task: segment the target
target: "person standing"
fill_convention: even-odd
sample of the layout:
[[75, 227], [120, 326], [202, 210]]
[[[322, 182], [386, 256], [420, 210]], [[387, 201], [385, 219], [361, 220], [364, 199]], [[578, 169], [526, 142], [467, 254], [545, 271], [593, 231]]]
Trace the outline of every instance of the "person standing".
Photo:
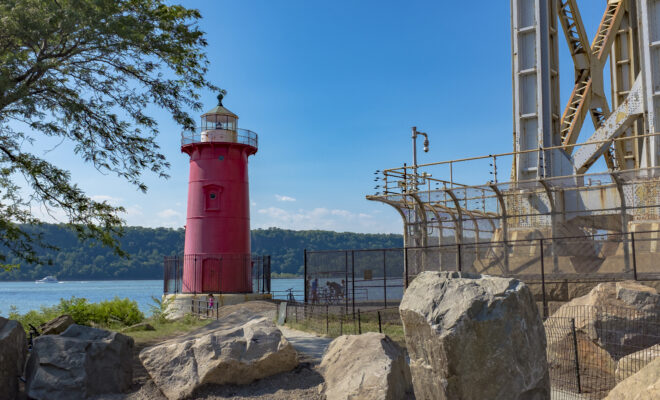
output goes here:
[[211, 294], [210, 293], [208, 298], [207, 305], [207, 316], [209, 315], [209, 311], [210, 312], [212, 316], [214, 305], [215, 305], [214, 296]]
[[312, 282], [311, 291], [312, 299], [312, 303], [314, 304], [318, 302], [318, 278], [315, 278]]

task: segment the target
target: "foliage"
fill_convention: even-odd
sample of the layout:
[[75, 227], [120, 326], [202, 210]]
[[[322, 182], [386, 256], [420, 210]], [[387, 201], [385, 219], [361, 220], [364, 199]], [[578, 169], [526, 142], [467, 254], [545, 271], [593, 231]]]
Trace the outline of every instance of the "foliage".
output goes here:
[[[60, 280], [143, 279], [162, 279], [163, 257], [180, 254], [183, 248], [184, 236], [184, 229], [128, 227], [120, 241], [121, 246], [130, 254], [129, 260], [119, 257], [107, 248], [92, 246], [78, 239], [74, 231], [66, 225], [44, 224], [40, 226], [25, 226], [20, 228], [34, 235], [40, 235], [46, 240], [56, 245], [61, 250], [40, 249], [40, 257], [53, 259], [53, 264], [43, 263], [22, 263], [21, 268], [8, 271], [0, 270], [0, 281], [13, 280], [36, 280], [48, 275], [56, 276]], [[303, 250], [382, 248], [402, 247], [402, 235], [386, 234], [377, 234], [341, 233], [326, 231], [296, 231], [272, 228], [252, 230], [252, 249], [254, 253], [262, 255], [271, 255], [271, 265], [273, 274], [290, 274], [278, 277], [301, 276], [303, 271]], [[10, 263], [21, 263], [20, 258], [11, 255], [6, 258]], [[0, 253], [7, 251], [0, 246]]]
[[27, 332], [29, 329], [29, 323], [36, 327], [62, 314], [70, 314], [75, 323], [82, 325], [93, 325], [105, 327], [118, 326], [128, 326], [144, 321], [144, 314], [139, 310], [137, 303], [126, 298], [122, 299], [116, 297], [112, 300], [102, 301], [98, 303], [89, 303], [87, 299], [83, 298], [72, 297], [69, 299], [60, 299], [60, 303], [51, 307], [46, 307], [42, 306], [39, 310], [34, 310], [30, 311], [25, 314], [20, 314], [16, 311], [15, 307], [11, 309], [8, 318], [18, 320]]
[[168, 321], [168, 317], [170, 313], [169, 307], [175, 301], [175, 296], [168, 297], [163, 300], [158, 298], [154, 296], [151, 296], [153, 303], [149, 305], [151, 313], [151, 319], [160, 323], [165, 323]]
[[28, 333], [31, 325], [37, 328], [42, 324], [55, 318], [62, 314], [57, 306], [49, 307], [43, 306], [38, 310], [32, 310], [24, 314], [19, 314], [15, 306], [11, 306], [8, 318], [19, 321], [22, 325], [25, 331]]
[[136, 302], [127, 298], [121, 299], [117, 296], [112, 300], [107, 300], [96, 303], [89, 303], [85, 298], [76, 298], [75, 296], [68, 300], [64, 299], [60, 300], [59, 308], [62, 314], [70, 314], [76, 323], [84, 325], [90, 325], [94, 324], [106, 326], [117, 324], [128, 326], [144, 321], [144, 314], [140, 311]]
[[201, 16], [198, 11], [161, 0], [5, 0], [0, 3], [0, 152], [0, 243], [6, 248], [0, 255], [0, 266], [18, 264], [9, 257], [35, 264], [48, 262], [42, 256], [48, 254], [35, 248], [55, 249], [54, 245], [23, 226], [40, 224], [40, 219], [32, 214], [32, 207], [44, 209], [47, 213], [64, 215], [70, 229], [81, 239], [109, 246], [116, 254], [125, 255], [117, 241], [122, 232], [123, 222], [119, 215], [123, 210], [104, 201], [95, 201], [71, 181], [70, 173], [36, 154], [34, 143], [45, 138], [60, 140], [78, 156], [102, 173], [112, 173], [146, 191], [142, 176], [146, 170], [165, 178], [169, 165], [157, 146], [158, 123], [146, 110], [163, 109], [184, 130], [194, 130], [194, 121], [185, 109], [200, 110], [199, 93], [202, 89], [219, 89], [204, 79], [208, 62], [203, 49], [208, 43], [195, 24]]

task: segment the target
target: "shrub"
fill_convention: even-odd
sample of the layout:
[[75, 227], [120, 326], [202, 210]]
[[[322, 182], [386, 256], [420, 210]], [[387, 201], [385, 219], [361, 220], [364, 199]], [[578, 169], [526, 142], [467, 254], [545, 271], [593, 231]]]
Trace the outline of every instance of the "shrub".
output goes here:
[[62, 314], [70, 314], [75, 323], [81, 325], [91, 325], [93, 324], [107, 327], [121, 325], [128, 326], [136, 324], [144, 320], [144, 314], [140, 311], [136, 302], [126, 298], [122, 299], [116, 297], [111, 300], [102, 301], [98, 303], [91, 303], [86, 299], [73, 296], [69, 299], [60, 299], [60, 303], [51, 307], [42, 307], [39, 311], [33, 310], [21, 315], [17, 312], [15, 307], [10, 308], [9, 318], [17, 320], [21, 323], [27, 332], [29, 329], [29, 323], [36, 327]]
[[74, 322], [80, 325], [89, 325], [91, 320], [92, 308], [93, 304], [88, 303], [87, 299], [83, 298], [78, 298], [73, 296], [69, 299], [61, 299], [58, 307], [61, 314], [69, 314], [73, 318]]
[[160, 323], [166, 323], [170, 314], [170, 310], [168, 310], [170, 306], [175, 299], [175, 296], [167, 298], [163, 300], [151, 295], [152, 300], [154, 304], [150, 304], [149, 307], [152, 314], [152, 319]]
[[29, 332], [30, 324], [36, 328], [37, 328], [42, 324], [60, 315], [60, 313], [57, 306], [49, 307], [42, 306], [39, 310], [32, 310], [24, 314], [19, 314], [15, 306], [11, 306], [8, 318], [20, 322], [26, 332]]
[[92, 321], [97, 323], [106, 325], [116, 323], [128, 326], [142, 322], [144, 319], [144, 314], [140, 311], [136, 302], [128, 299], [128, 298], [121, 299], [116, 296], [113, 300], [103, 301], [92, 305], [92, 312], [93, 314]]

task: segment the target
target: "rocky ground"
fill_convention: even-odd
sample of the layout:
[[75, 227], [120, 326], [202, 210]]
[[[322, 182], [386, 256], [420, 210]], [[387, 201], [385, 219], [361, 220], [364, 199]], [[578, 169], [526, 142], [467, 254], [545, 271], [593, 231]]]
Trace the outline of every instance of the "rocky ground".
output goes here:
[[[287, 330], [286, 336], [292, 336], [292, 343], [300, 353], [300, 365], [292, 371], [275, 375], [243, 386], [229, 385], [208, 385], [196, 392], [194, 398], [199, 399], [218, 400], [222, 399], [281, 400], [325, 399], [321, 393], [323, 378], [318, 370], [319, 358], [319, 348], [327, 345], [330, 340], [302, 332]], [[142, 349], [162, 342], [172, 337], [165, 337], [154, 341], [136, 344], [134, 354], [133, 386], [130, 393], [124, 395], [98, 396], [96, 400], [166, 400], [166, 398], [155, 385], [142, 364], [138, 356]], [[273, 303], [257, 301], [240, 305], [223, 307], [220, 311], [220, 317], [227, 315], [238, 310], [244, 310], [258, 313], [274, 319], [277, 307]], [[309, 350], [304, 353], [300, 351], [299, 343], [304, 344]]]

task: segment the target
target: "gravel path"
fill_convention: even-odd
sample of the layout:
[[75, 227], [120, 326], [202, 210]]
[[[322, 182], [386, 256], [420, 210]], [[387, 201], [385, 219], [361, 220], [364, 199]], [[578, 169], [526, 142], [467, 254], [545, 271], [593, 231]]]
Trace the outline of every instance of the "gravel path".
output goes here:
[[298, 352], [304, 362], [310, 362], [315, 365], [319, 364], [328, 346], [333, 339], [331, 338], [322, 337], [306, 332], [296, 330], [283, 326], [278, 326], [278, 327], [286, 338], [294, 347]]

